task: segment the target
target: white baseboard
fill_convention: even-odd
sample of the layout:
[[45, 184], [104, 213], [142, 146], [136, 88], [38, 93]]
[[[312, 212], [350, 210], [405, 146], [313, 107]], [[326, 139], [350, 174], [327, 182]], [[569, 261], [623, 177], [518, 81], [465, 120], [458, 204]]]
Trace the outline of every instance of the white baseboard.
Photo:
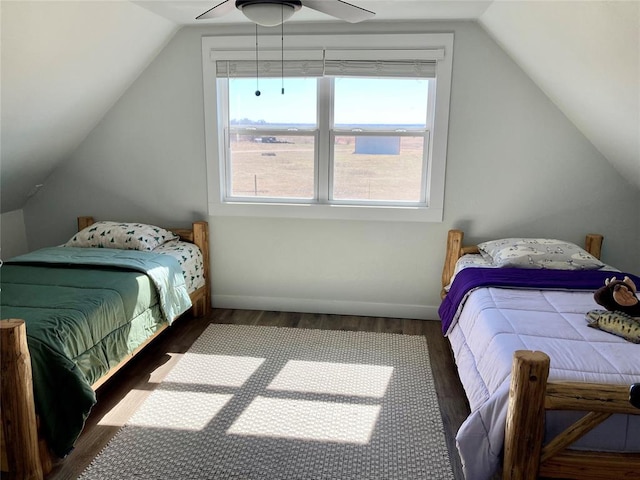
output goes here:
[[392, 318], [418, 319], [423, 320], [438, 320], [437, 306], [364, 302], [309, 299], [277, 297], [240, 296], [230, 295], [213, 295], [213, 308], [261, 310], [291, 312], [353, 315]]

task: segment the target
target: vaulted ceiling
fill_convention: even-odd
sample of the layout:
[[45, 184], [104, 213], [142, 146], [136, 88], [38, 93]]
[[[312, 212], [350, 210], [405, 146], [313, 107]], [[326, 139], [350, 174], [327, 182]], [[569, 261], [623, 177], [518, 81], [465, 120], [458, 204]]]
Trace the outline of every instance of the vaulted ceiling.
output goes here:
[[[195, 24], [244, 23], [248, 21], [237, 10], [224, 17], [198, 22], [194, 18], [222, 0], [200, 1], [179, 0], [165, 1], [12, 1], [2, 0], [0, 4], [1, 30], [1, 160], [0, 164], [1, 212], [7, 212], [22, 208], [60, 162], [71, 154], [130, 85], [171, 39], [178, 29]], [[623, 176], [640, 189], [640, 1], [569, 1], [351, 0], [355, 4], [377, 13], [372, 23], [387, 20], [475, 20], [488, 32]], [[332, 22], [336, 19], [304, 7], [289, 22]]]

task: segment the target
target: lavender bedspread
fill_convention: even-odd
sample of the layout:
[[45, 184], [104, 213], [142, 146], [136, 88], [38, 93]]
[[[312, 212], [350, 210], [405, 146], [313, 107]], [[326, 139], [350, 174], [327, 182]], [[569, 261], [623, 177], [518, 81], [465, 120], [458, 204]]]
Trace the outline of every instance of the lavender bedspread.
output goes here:
[[472, 289], [489, 286], [511, 288], [567, 290], [595, 290], [603, 286], [606, 279], [615, 276], [619, 278], [627, 276], [633, 280], [636, 285], [640, 285], [640, 277], [628, 273], [597, 270], [582, 270], [578, 271], [510, 268], [467, 268], [458, 273], [447, 295], [438, 310], [442, 323], [443, 334], [447, 334], [460, 304]]

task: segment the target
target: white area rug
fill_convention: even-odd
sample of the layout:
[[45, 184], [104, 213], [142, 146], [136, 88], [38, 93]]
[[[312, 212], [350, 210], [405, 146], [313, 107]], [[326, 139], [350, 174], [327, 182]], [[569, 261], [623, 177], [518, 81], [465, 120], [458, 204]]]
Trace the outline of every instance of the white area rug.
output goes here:
[[332, 479], [428, 480], [453, 478], [425, 340], [423, 336], [211, 324], [164, 380], [82, 475], [81, 479], [238, 479], [247, 480]]

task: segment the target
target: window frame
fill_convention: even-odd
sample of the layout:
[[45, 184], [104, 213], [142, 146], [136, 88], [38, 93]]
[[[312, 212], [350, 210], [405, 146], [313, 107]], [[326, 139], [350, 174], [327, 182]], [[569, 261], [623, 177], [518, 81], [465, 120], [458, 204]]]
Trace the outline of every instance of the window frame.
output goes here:
[[[433, 112], [433, 125], [427, 125], [428, 147], [426, 165], [426, 205], [403, 204], [385, 205], [369, 202], [330, 201], [330, 168], [317, 168], [321, 159], [315, 158], [317, 179], [316, 184], [318, 202], [269, 199], [235, 201], [224, 198], [227, 178], [226, 141], [220, 141], [220, 129], [223, 119], [218, 108], [218, 84], [216, 74], [216, 61], [251, 55], [255, 55], [255, 39], [254, 35], [240, 36], [206, 36], [202, 38], [204, 111], [209, 216], [237, 216], [401, 221], [420, 221], [441, 222], [443, 217], [446, 159], [453, 48], [453, 33], [434, 34], [324, 35], [290, 35], [286, 42], [297, 48], [285, 47], [285, 59], [317, 55], [318, 51], [326, 48], [369, 51], [379, 50], [391, 55], [394, 50], [414, 49], [418, 52], [441, 49], [445, 52], [437, 60], [435, 85], [435, 102], [429, 102]], [[326, 158], [325, 162], [331, 163], [333, 145], [329, 142], [335, 132], [332, 123], [327, 130], [318, 125], [316, 156]], [[280, 58], [280, 35], [260, 35], [260, 59], [268, 59], [271, 54], [274, 61]], [[318, 109], [327, 110], [322, 102], [318, 102]], [[319, 98], [328, 92], [318, 91]], [[224, 137], [228, 138], [229, 131], [224, 131]], [[328, 113], [318, 112], [319, 116]]]

